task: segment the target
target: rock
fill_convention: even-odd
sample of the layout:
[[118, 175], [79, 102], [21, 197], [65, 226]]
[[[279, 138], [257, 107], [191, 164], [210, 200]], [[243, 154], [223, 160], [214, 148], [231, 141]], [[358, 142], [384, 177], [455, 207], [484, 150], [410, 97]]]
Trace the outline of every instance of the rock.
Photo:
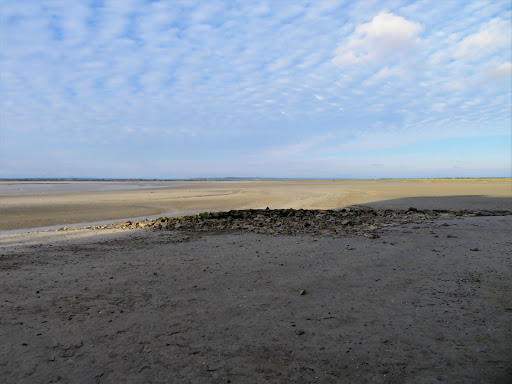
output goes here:
[[474, 247], [476, 248], [471, 248], [470, 251], [475, 251], [473, 252], [479, 251], [479, 248], [478, 248]]
[[299, 295], [305, 295], [307, 293], [305, 289], [301, 289], [299, 293]]
[[[110, 228], [118, 227], [123, 229], [151, 227], [155, 229], [168, 230], [178, 229], [188, 231], [205, 232], [219, 230], [253, 232], [269, 234], [274, 236], [284, 234], [288, 235], [333, 236], [364, 236], [375, 239], [380, 237], [374, 232], [379, 228], [411, 223], [421, 224], [427, 220], [474, 215], [478, 212], [487, 215], [510, 215], [512, 212], [504, 211], [482, 211], [456, 210], [446, 211], [440, 210], [422, 211], [410, 206], [409, 211], [378, 210], [362, 207], [356, 207], [337, 210], [271, 209], [267, 206], [267, 209], [252, 209], [210, 213], [203, 218], [197, 215], [177, 218], [162, 217], [158, 219], [133, 223], [129, 222], [109, 225]], [[449, 235], [446, 237], [451, 238], [456, 236]], [[439, 224], [447, 227], [449, 224]]]

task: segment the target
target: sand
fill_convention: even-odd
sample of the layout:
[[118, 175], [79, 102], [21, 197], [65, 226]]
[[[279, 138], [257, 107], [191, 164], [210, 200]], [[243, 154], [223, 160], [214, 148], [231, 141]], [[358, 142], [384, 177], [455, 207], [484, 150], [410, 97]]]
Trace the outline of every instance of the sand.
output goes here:
[[[214, 231], [197, 233], [177, 230], [119, 229], [56, 231], [0, 234], [0, 382], [20, 383], [340, 383], [512, 383], [512, 242], [510, 238], [512, 219], [510, 215], [438, 219], [379, 227], [374, 238], [342, 232], [332, 236], [265, 234]], [[0, 196], [2, 230], [131, 216], [169, 210], [175, 212], [270, 206], [274, 208], [326, 208], [357, 204], [385, 208], [512, 210], [510, 184], [497, 182], [460, 183], [452, 182], [272, 182], [202, 183], [160, 190], [50, 193], [39, 196]]]
[[[509, 179], [491, 181], [431, 180], [373, 181], [260, 181], [216, 182], [212, 181], [176, 182], [154, 182], [155, 189], [108, 191], [86, 191], [60, 192], [48, 191], [39, 193], [18, 195], [5, 193], [0, 195], [0, 230], [9, 230], [93, 222], [108, 220], [165, 215], [182, 215], [188, 213], [234, 209], [261, 208], [291, 208], [332, 209], [354, 205], [375, 203], [391, 205], [391, 200], [396, 200], [393, 207], [406, 208], [409, 203], [403, 198], [429, 197], [430, 201], [425, 200], [425, 208], [451, 208], [444, 197], [450, 196], [455, 197], [450, 204], [460, 201], [459, 197], [464, 196], [465, 201], [455, 208], [491, 203], [488, 197], [498, 198], [493, 200], [495, 206], [485, 205], [491, 209], [511, 210], [512, 184]], [[134, 184], [132, 181], [123, 184]]]
[[12, 383], [76, 382], [81, 383], [311, 383], [509, 383], [512, 379], [511, 341], [512, 243], [510, 239], [512, 216], [494, 217], [468, 217], [383, 228], [380, 238], [348, 237], [275, 236], [231, 233], [190, 237], [178, 231], [126, 230], [43, 232], [0, 236], [0, 289], [3, 295], [0, 304], [0, 381]]

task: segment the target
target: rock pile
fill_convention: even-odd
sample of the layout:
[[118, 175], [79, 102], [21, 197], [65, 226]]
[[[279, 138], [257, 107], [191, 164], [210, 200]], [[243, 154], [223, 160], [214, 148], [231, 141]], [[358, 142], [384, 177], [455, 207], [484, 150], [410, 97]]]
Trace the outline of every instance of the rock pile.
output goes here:
[[198, 215], [174, 218], [170, 217], [163, 217], [143, 225], [162, 230], [175, 230], [198, 233], [205, 232], [224, 232], [228, 231], [249, 232], [276, 235], [280, 234], [289, 235], [310, 234], [308, 235], [340, 236], [361, 235], [371, 238], [378, 238], [379, 229], [388, 226], [394, 226], [409, 223], [424, 223], [441, 218], [453, 218], [459, 216], [487, 216], [508, 215], [512, 214], [510, 211], [429, 210], [420, 210], [412, 207], [407, 210], [377, 210], [366, 207], [356, 207], [337, 210], [258, 209], [234, 210], [223, 212], [205, 212]]
[[[415, 223], [419, 224], [431, 222], [436, 219], [447, 219], [462, 216], [497, 216], [512, 215], [512, 211], [468, 210], [420, 210], [412, 207], [407, 210], [378, 210], [367, 207], [351, 207], [338, 210], [270, 209], [257, 209], [235, 210], [220, 212], [206, 212], [195, 215], [180, 217], [164, 217], [139, 221], [128, 221], [115, 224], [106, 224], [86, 227], [82, 229], [98, 230], [103, 229], [129, 229], [150, 228], [160, 230], [179, 231], [183, 233], [194, 234], [209, 232], [251, 232], [275, 235], [281, 234], [288, 235], [298, 235], [303, 234], [339, 237], [343, 236], [360, 235], [372, 238], [378, 238], [380, 229], [389, 226], [395, 226], [410, 223]], [[69, 231], [79, 229], [75, 227], [62, 227], [57, 231]]]

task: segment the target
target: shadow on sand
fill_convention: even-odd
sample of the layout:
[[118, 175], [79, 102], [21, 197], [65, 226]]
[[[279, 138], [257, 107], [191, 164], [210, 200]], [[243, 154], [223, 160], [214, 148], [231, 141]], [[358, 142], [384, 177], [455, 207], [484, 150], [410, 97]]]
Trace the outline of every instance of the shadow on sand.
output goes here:
[[430, 196], [403, 198], [385, 200], [362, 204], [360, 205], [368, 206], [377, 209], [407, 209], [413, 207], [420, 209], [431, 209], [476, 210], [487, 210], [512, 211], [512, 192], [510, 197], [490, 197], [481, 195], [457, 196]]

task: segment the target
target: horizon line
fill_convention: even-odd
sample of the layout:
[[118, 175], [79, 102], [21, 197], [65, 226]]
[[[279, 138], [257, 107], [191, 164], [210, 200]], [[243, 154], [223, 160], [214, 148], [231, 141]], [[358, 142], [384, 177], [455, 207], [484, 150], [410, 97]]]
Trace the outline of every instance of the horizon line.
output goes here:
[[22, 177], [4, 178], [0, 177], [0, 181], [211, 181], [231, 181], [235, 180], [244, 181], [272, 180], [277, 181], [305, 180], [309, 181], [320, 180], [342, 180], [346, 181], [355, 180], [436, 180], [463, 179], [467, 180], [484, 179], [512, 179], [512, 176], [456, 176], [434, 177], [364, 177], [360, 178], [346, 177], [348, 178], [340, 177], [264, 177], [250, 176], [244, 177], [228, 176], [222, 177], [201, 177], [179, 178], [140, 178], [136, 177], [126, 178], [96, 177]]

